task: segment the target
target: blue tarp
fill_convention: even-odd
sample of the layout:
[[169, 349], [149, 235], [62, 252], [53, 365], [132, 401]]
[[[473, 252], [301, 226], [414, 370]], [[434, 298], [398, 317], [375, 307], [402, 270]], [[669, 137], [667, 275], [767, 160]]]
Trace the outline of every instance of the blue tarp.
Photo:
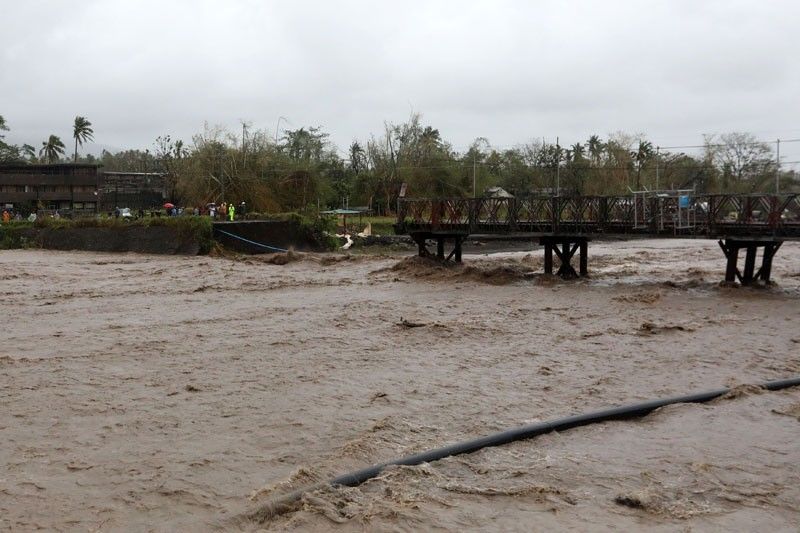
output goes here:
[[342, 209], [335, 209], [337, 210], [322, 211], [321, 214], [342, 215], [354, 215], [363, 214], [363, 212], [361, 211]]

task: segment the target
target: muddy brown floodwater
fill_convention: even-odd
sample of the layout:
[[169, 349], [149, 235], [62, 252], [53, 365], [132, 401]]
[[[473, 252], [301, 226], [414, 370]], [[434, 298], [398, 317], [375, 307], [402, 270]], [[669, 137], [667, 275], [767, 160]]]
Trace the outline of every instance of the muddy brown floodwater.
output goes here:
[[743, 386], [731, 397], [707, 404], [670, 406], [641, 419], [589, 426], [416, 467], [394, 468], [357, 488], [326, 489], [305, 495], [298, 509], [260, 524], [237, 519], [244, 510], [256, 508], [271, 497], [360, 467], [526, 423], [663, 396], [800, 375], [800, 244], [786, 242], [776, 256], [770, 290], [720, 287], [725, 262], [715, 242], [663, 240], [591, 244], [590, 279], [564, 283], [540, 276], [542, 251], [466, 256], [463, 267], [444, 268], [410, 257], [276, 256], [244, 259], [32, 251], [0, 251], [3, 320], [0, 347], [0, 529], [104, 531], [303, 530], [361, 531], [492, 530], [512, 531], [607, 530], [797, 531], [800, 517], [800, 390], [764, 393]]

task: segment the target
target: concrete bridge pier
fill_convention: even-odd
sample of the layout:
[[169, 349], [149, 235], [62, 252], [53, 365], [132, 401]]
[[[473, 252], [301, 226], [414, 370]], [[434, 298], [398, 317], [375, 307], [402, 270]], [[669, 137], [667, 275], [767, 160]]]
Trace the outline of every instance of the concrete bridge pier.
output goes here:
[[[782, 240], [773, 239], [743, 238], [732, 239], [728, 238], [717, 241], [727, 259], [725, 282], [734, 283], [738, 280], [741, 285], [745, 286], [760, 282], [766, 285], [770, 283], [772, 259], [782, 244]], [[744, 266], [744, 271], [740, 271], [737, 264], [740, 250], [746, 250]], [[760, 268], [755, 270], [758, 249], [763, 247], [762, 260]]]
[[[556, 274], [564, 279], [570, 279], [588, 275], [588, 238], [583, 236], [565, 235], [540, 236], [539, 244], [544, 246], [545, 251], [544, 264], [545, 274], [553, 274], [553, 254], [555, 254], [561, 262]], [[571, 261], [577, 250], [579, 253], [579, 272], [572, 266]]]

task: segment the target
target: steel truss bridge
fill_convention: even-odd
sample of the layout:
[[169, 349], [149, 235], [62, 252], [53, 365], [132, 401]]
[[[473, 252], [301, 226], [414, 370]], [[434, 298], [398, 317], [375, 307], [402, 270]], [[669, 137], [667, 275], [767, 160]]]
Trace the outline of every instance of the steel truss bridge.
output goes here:
[[[751, 194], [700, 195], [669, 192], [646, 192], [625, 196], [531, 196], [499, 198], [400, 198], [396, 233], [410, 235], [418, 245], [420, 256], [433, 256], [426, 247], [429, 240], [437, 241], [436, 258], [461, 261], [461, 245], [468, 236], [482, 234], [524, 235], [538, 239], [545, 248], [545, 273], [552, 273], [553, 252], [560, 259], [561, 265], [557, 273], [565, 278], [578, 275], [569, 261], [580, 249], [580, 275], [587, 274], [587, 242], [593, 238], [604, 237], [630, 238], [639, 237], [699, 238], [717, 239], [727, 258], [726, 281], [748, 284], [758, 281], [769, 282], [772, 259], [784, 240], [800, 240], [800, 194], [771, 195]], [[744, 272], [737, 269], [739, 250], [746, 250]], [[763, 248], [761, 267], [754, 269], [758, 248]], [[453, 251], [445, 257], [444, 246], [447, 241], [453, 241]]]

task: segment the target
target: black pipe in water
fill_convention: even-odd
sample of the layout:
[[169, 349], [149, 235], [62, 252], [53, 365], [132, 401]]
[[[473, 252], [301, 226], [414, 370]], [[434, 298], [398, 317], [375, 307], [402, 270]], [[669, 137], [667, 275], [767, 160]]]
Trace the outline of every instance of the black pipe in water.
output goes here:
[[[356, 486], [369, 479], [376, 477], [387, 467], [403, 465], [409, 466], [432, 462], [446, 457], [474, 452], [487, 447], [498, 446], [520, 440], [529, 439], [543, 434], [611, 420], [618, 420], [644, 416], [661, 407], [681, 403], [703, 403], [720, 397], [730, 392], [731, 388], [721, 388], [704, 392], [647, 401], [626, 406], [615, 407], [549, 421], [522, 426], [474, 439], [423, 452], [341, 475], [326, 482], [300, 489], [274, 499], [245, 515], [247, 519], [263, 522], [271, 517], [292, 509], [293, 504], [300, 500], [305, 493], [328, 486]], [[775, 391], [800, 385], [800, 376], [797, 377], [763, 383], [760, 387], [771, 391]]]

